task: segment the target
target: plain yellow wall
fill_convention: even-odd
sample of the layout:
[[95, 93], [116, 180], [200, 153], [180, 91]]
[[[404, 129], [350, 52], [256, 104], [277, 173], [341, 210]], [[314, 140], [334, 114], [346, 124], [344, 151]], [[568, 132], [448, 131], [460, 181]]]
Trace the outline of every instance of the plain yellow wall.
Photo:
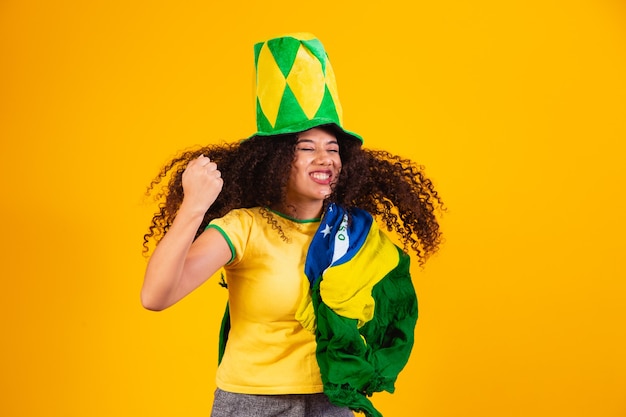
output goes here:
[[138, 296], [146, 261], [141, 254], [141, 240], [155, 206], [143, 197], [144, 188], [165, 160], [183, 148], [211, 142], [237, 140], [254, 132], [252, 43], [288, 31], [311, 31], [325, 43], [335, 69], [347, 127], [363, 135], [369, 148], [385, 148], [425, 164], [450, 209], [442, 221], [447, 243], [423, 270], [413, 268], [421, 309], [415, 351], [393, 394], [373, 397], [386, 417], [411, 415], [427, 417], [489, 416], [626, 416], [626, 269], [624, 265], [626, 98], [626, 7], [619, 0], [512, 0], [369, 2], [360, 1], [264, 2], [73, 0], [40, 1], [4, 0], [0, 2], [1, 280], [0, 411], [1, 416], [208, 416], [214, 387], [217, 333], [226, 294], [214, 280], [168, 311], [155, 314], [141, 309]]

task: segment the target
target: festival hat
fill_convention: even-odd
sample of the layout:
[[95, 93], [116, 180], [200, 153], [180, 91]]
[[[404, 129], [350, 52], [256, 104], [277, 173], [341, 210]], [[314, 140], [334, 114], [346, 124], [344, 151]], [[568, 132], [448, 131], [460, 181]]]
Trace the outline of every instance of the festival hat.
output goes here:
[[254, 136], [273, 136], [301, 132], [311, 128], [326, 125], [333, 126], [339, 135], [351, 136], [363, 142], [361, 136], [342, 128], [342, 108], [338, 98], [335, 75], [323, 45], [315, 36], [309, 33], [296, 33], [274, 38], [254, 45], [256, 77], [256, 108], [257, 132]]

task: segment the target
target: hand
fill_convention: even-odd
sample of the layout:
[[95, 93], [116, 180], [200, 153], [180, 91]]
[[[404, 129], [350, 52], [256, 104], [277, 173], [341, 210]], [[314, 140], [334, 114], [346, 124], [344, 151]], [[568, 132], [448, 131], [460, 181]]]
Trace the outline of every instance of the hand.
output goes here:
[[182, 183], [184, 194], [183, 205], [194, 211], [201, 211], [203, 215], [210, 207], [217, 198], [221, 191], [223, 186], [223, 180], [221, 177], [221, 173], [217, 168], [217, 164], [204, 155], [200, 155], [199, 157], [190, 161], [182, 175]]

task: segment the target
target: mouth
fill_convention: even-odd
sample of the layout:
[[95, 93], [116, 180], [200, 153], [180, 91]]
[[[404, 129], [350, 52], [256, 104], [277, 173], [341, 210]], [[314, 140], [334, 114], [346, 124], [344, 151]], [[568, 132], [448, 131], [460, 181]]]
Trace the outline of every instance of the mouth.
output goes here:
[[328, 171], [316, 171], [309, 174], [310, 178], [317, 183], [326, 185], [331, 183], [333, 177], [332, 172]]

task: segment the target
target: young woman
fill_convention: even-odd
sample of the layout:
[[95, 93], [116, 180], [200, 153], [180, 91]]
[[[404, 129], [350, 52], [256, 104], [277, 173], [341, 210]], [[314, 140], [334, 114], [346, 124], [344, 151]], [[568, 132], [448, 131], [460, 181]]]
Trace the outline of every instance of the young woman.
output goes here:
[[[320, 109], [313, 113], [280, 104], [275, 114], [259, 92], [258, 134], [241, 142], [208, 146], [181, 154], [163, 168], [149, 189], [170, 178], [158, 195], [162, 202], [143, 241], [146, 252], [152, 239], [158, 242], [150, 258], [141, 293], [142, 304], [149, 310], [161, 310], [175, 304], [223, 267], [230, 296], [223, 324], [217, 386], [212, 416], [352, 416], [351, 408], [372, 416], [380, 415], [366, 397], [382, 389], [393, 391], [393, 381], [408, 359], [418, 310], [408, 271], [408, 251], [413, 251], [421, 264], [437, 250], [441, 239], [436, 214], [442, 203], [432, 183], [415, 163], [383, 151], [364, 150], [360, 136], [342, 129], [334, 85], [332, 70], [320, 42], [306, 33], [269, 40], [256, 48], [257, 83], [263, 87], [263, 73], [268, 67], [266, 49], [280, 66], [291, 59], [290, 67], [308, 71], [325, 71]], [[313, 77], [303, 77], [299, 85], [292, 79], [289, 91], [283, 93], [282, 101], [305, 91], [315, 96]], [[400, 250], [380, 231], [374, 218], [396, 233], [404, 248]], [[328, 96], [333, 98], [328, 115], [323, 114], [324, 107], [329, 108]]]

